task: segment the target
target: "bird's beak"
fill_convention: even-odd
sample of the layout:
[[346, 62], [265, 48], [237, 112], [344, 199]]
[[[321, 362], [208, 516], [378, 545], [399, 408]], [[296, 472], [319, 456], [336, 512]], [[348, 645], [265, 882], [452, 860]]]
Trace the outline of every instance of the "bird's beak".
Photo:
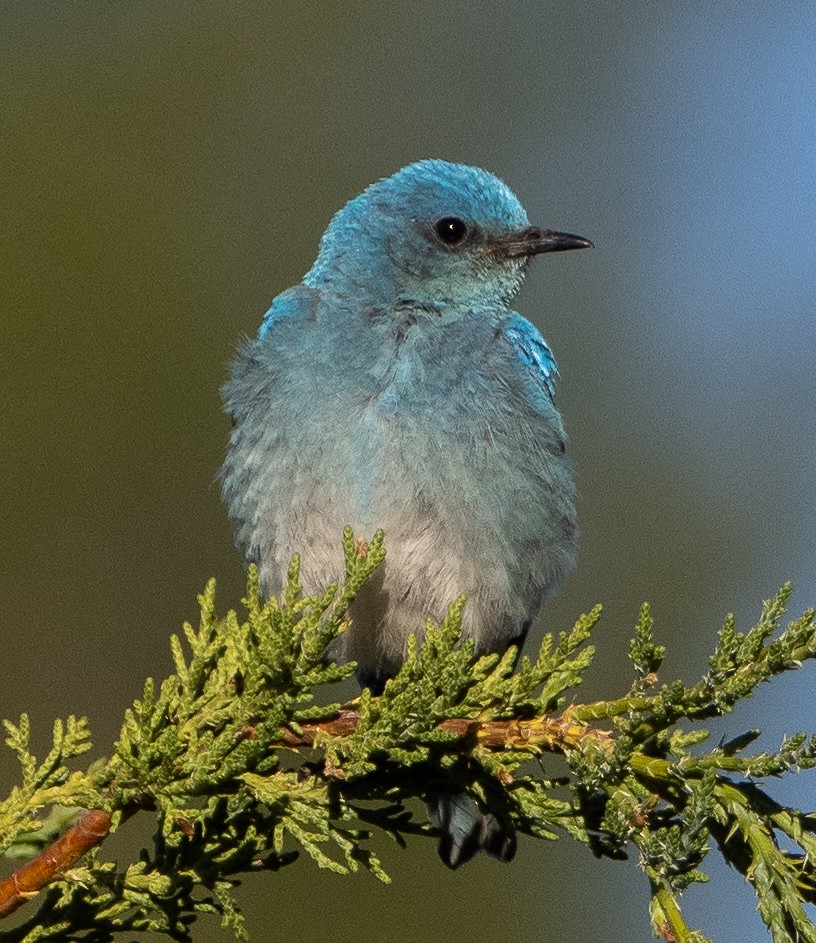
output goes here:
[[567, 233], [541, 229], [537, 227], [530, 227], [495, 245], [495, 251], [504, 257], [512, 259], [528, 257], [547, 252], [554, 252], [594, 247], [591, 241], [583, 237]]

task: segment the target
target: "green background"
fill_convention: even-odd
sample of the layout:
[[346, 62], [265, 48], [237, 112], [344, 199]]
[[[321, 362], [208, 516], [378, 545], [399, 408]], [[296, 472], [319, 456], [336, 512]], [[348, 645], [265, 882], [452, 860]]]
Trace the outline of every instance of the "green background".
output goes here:
[[[744, 627], [785, 578], [795, 580], [797, 609], [816, 599], [816, 389], [812, 377], [816, 336], [816, 7], [811, 3], [347, 3], [7, 3], [0, 10], [0, 717], [30, 711], [42, 751], [55, 715], [87, 714], [104, 753], [145, 676], [169, 671], [168, 634], [197, 613], [195, 597], [211, 574], [218, 576], [222, 608], [239, 604], [244, 577], [214, 481], [229, 428], [217, 394], [237, 339], [254, 332], [272, 297], [304, 274], [331, 213], [370, 182], [419, 157], [440, 157], [483, 165], [508, 181], [537, 223], [591, 237], [597, 249], [538, 260], [516, 305], [540, 327], [556, 353], [563, 377], [558, 391], [578, 475], [583, 536], [580, 565], [539, 626], [562, 630], [597, 600], [605, 603], [596, 664], [582, 697], [614, 695], [627, 683], [626, 639], [641, 600], [649, 598], [670, 653], [663, 677], [698, 677], [725, 611], [735, 610]], [[339, 879], [303, 860], [280, 874], [246, 881], [240, 895], [256, 940], [595, 941], [648, 940], [646, 881], [635, 863], [599, 861], [571, 842], [523, 843], [512, 867], [481, 859], [453, 874], [443, 869], [428, 841], [380, 848], [395, 885], [386, 889], [367, 876]], [[711, 856], [714, 884], [684, 896], [687, 918], [720, 942], [766, 939], [751, 891]], [[715, 727], [725, 737], [762, 723], [770, 746], [784, 733], [816, 726], [812, 669], [761, 692], [750, 707]], [[813, 808], [813, 776], [770, 786], [775, 797]], [[116, 857], [148, 835], [147, 815], [105, 848]], [[214, 923], [201, 923], [195, 940], [227, 939]], [[7, 788], [15, 767], [0, 753], [0, 784]]]

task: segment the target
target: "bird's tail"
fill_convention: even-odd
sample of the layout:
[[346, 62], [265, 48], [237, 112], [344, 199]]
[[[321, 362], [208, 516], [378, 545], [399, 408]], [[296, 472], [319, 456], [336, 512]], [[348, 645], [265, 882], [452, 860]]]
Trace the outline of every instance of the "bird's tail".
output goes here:
[[432, 825], [440, 830], [438, 852], [441, 859], [452, 870], [472, 859], [477, 852], [482, 851], [504, 862], [512, 861], [516, 851], [516, 837], [511, 823], [501, 823], [493, 814], [482, 812], [474, 800], [464, 792], [454, 793], [433, 792], [427, 796], [428, 817]]
[[[443, 791], [434, 789], [425, 794], [429, 821], [440, 833], [438, 852], [441, 859], [449, 868], [455, 869], [471, 860], [480, 850], [503, 862], [509, 862], [514, 858], [517, 845], [515, 831], [509, 819], [500, 821], [494, 814], [482, 812], [476, 802], [465, 792]], [[369, 689], [374, 696], [381, 696], [389, 676], [384, 671], [358, 668], [356, 674], [360, 686]], [[527, 631], [527, 625], [515, 643], [522, 645]]]

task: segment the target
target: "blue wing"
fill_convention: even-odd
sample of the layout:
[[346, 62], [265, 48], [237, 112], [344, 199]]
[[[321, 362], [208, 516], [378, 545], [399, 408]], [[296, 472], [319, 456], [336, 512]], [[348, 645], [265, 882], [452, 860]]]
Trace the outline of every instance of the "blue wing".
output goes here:
[[557, 365], [552, 351], [539, 332], [533, 325], [519, 314], [513, 313], [504, 326], [504, 334], [508, 338], [521, 361], [528, 367], [545, 388], [552, 400], [556, 394], [555, 379], [559, 376]]

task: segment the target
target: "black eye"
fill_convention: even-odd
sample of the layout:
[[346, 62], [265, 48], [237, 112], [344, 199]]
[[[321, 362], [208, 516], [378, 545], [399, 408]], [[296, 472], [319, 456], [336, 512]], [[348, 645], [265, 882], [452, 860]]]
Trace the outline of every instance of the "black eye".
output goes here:
[[448, 246], [456, 246], [463, 242], [469, 232], [468, 227], [462, 220], [456, 217], [446, 217], [439, 220], [435, 225], [435, 231], [439, 239]]

